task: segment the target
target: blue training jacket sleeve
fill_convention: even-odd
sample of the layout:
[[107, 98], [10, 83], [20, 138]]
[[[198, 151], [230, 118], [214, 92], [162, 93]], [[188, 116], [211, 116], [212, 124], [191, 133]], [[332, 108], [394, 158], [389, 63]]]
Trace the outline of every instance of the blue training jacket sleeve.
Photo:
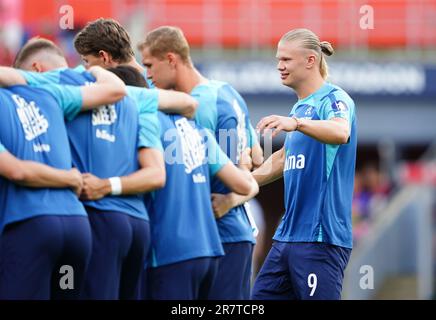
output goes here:
[[128, 96], [134, 100], [138, 108], [139, 119], [138, 148], [147, 147], [157, 149], [163, 152], [163, 147], [160, 138], [161, 130], [157, 113], [158, 109], [158, 90], [137, 87], [127, 86]]
[[326, 99], [322, 107], [323, 109], [321, 113], [321, 120], [328, 120], [334, 118], [343, 118], [349, 122], [352, 120], [352, 116], [354, 111], [354, 104], [352, 100], [348, 97], [339, 93], [333, 93], [335, 94], [330, 94], [328, 99]]
[[146, 112], [157, 112], [159, 104], [159, 97], [157, 89], [150, 89], [139, 87], [127, 86], [127, 92], [128, 96], [132, 98], [137, 104], [138, 110]]
[[64, 116], [67, 120], [71, 120], [75, 118], [82, 108], [83, 102], [81, 87], [77, 86], [62, 85], [50, 84], [39, 86], [45, 90], [52, 94], [57, 101], [64, 114]]
[[86, 72], [86, 68], [81, 64], [78, 65], [74, 68], [73, 69], [74, 71], [79, 73]]
[[149, 112], [139, 112], [139, 123], [138, 144], [138, 148], [143, 147], [147, 147], [157, 149], [163, 152], [163, 148], [162, 143], [160, 138], [161, 130], [159, 122], [158, 115], [156, 112], [151, 113]]
[[3, 146], [1, 142], [0, 143], [0, 153], [4, 152], [5, 151], [6, 151], [5, 147]]
[[207, 128], [204, 132], [206, 140], [207, 150], [207, 154], [210, 174], [213, 178], [230, 160], [227, 156], [222, 150], [218, 144], [215, 138]]
[[17, 70], [25, 79], [28, 85], [33, 86], [43, 85], [48, 84], [59, 84], [60, 82], [60, 72], [59, 70], [55, 70], [42, 73], [26, 71], [22, 70]]
[[341, 118], [347, 120], [349, 125], [350, 131], [354, 117], [355, 107], [354, 102], [349, 96], [341, 92], [336, 92], [329, 95], [329, 99], [324, 99], [326, 100], [323, 105], [320, 113], [321, 117], [321, 120], [328, 120], [334, 118]]
[[199, 103], [197, 110], [195, 114], [195, 121], [201, 126], [210, 130], [215, 133], [217, 126], [218, 120], [218, 116], [216, 104], [216, 95], [210, 89], [205, 86], [199, 86], [194, 89], [191, 94]]

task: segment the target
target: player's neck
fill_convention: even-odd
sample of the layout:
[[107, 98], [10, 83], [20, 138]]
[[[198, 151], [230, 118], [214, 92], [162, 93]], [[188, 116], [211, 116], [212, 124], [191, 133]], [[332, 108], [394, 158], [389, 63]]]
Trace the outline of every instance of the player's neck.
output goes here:
[[305, 99], [306, 98], [311, 95], [317, 91], [324, 85], [325, 81], [321, 76], [317, 77], [310, 81], [303, 82], [298, 86], [294, 88], [293, 88], [296, 93], [299, 100]]
[[183, 92], [190, 94], [195, 87], [200, 84], [204, 83], [208, 81], [205, 77], [201, 75], [195, 67], [187, 65], [183, 65], [180, 70], [178, 74], [177, 84], [175, 90]]
[[140, 65], [133, 56], [130, 61], [124, 65], [126, 65], [132, 67], [142, 74], [145, 72], [145, 68]]

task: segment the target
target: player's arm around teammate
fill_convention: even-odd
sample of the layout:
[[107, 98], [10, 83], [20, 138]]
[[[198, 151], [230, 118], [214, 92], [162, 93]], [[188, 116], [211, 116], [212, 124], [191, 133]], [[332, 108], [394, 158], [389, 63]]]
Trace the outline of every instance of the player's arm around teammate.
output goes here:
[[70, 170], [62, 170], [54, 168], [38, 162], [20, 160], [8, 152], [0, 143], [0, 175], [16, 184], [28, 187], [41, 188], [70, 188], [78, 195], [80, 195], [83, 183], [80, 172], [74, 168]]
[[14, 69], [10, 67], [0, 66], [0, 86], [6, 87], [8, 86], [19, 85], [23, 85], [27, 84], [27, 82], [23, 76], [17, 71]]
[[84, 184], [81, 197], [83, 200], [97, 200], [111, 194], [116, 195], [128, 195], [149, 192], [161, 188], [165, 185], [165, 167], [162, 152], [153, 148], [141, 148], [138, 152], [138, 160], [140, 165], [140, 169], [133, 173], [127, 176], [110, 178], [108, 179], [101, 179], [90, 173], [83, 173]]
[[[226, 194], [212, 193], [211, 197], [212, 199], [212, 205], [214, 212], [215, 218], [220, 218], [226, 214], [230, 209], [243, 204], [253, 198], [258, 194], [259, 190], [259, 186], [257, 182], [256, 183], [257, 187], [253, 188], [249, 194], [243, 195], [233, 192]], [[249, 171], [254, 166], [254, 162], [252, 157], [253, 153], [251, 149], [247, 148], [241, 156], [239, 167]]]
[[[127, 195], [145, 193], [161, 188], [165, 185], [165, 166], [162, 151], [162, 145], [160, 141], [160, 130], [156, 113], [158, 105], [162, 104], [166, 106], [170, 106], [175, 103], [179, 103], [187, 106], [192, 105], [194, 110], [196, 106], [196, 101], [187, 95], [171, 95], [161, 94], [155, 89], [150, 89], [128, 86], [129, 96], [136, 102], [139, 111], [138, 154], [139, 169], [129, 175], [104, 179], [95, 176], [89, 173], [84, 173], [84, 186], [82, 195], [82, 199], [87, 200], [98, 200], [110, 194], [115, 195]], [[108, 69], [116, 74], [127, 84], [136, 84], [135, 82], [129, 83], [129, 79], [135, 79], [144, 86], [146, 85], [145, 81], [137, 71], [129, 66], [120, 66]]]
[[[127, 94], [125, 85], [117, 76], [110, 72], [100, 67], [96, 66], [89, 69], [89, 72], [96, 78], [96, 82], [91, 86], [82, 86], [80, 89], [82, 97], [82, 112], [102, 105], [114, 103], [122, 98]], [[15, 69], [8, 67], [0, 67], [0, 86], [6, 87], [16, 85], [26, 85], [27, 83], [26, 79]]]
[[159, 110], [166, 113], [176, 113], [181, 115], [187, 118], [193, 118], [198, 107], [198, 102], [194, 98], [187, 94], [182, 92], [167, 90], [158, 89], [159, 103]]
[[250, 171], [252, 164], [252, 160], [249, 155], [249, 150], [246, 150], [243, 154], [243, 159], [239, 165], [239, 168], [229, 161], [217, 174], [217, 178], [221, 180], [227, 187], [237, 194], [248, 197], [253, 197], [259, 192], [259, 187], [255, 179], [251, 176]]
[[89, 71], [96, 79], [95, 85], [87, 86], [82, 86], [81, 90], [83, 102], [82, 107], [82, 111], [88, 110], [102, 105], [109, 104], [113, 103], [123, 98], [127, 94], [126, 87], [123, 81], [114, 74], [100, 67], [96, 66], [89, 69]]

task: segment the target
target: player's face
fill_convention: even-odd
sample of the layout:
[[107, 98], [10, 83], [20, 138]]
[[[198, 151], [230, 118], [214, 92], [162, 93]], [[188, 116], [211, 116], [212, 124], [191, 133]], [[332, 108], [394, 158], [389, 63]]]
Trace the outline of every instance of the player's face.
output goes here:
[[279, 43], [276, 56], [278, 60], [277, 68], [280, 73], [282, 84], [293, 88], [297, 87], [307, 76], [306, 62], [307, 62], [305, 50], [301, 48], [297, 42], [284, 41]]
[[176, 72], [174, 67], [171, 65], [169, 60], [165, 58], [161, 59], [157, 57], [151, 55], [148, 48], [142, 49], [142, 61], [143, 65], [147, 68], [147, 77], [157, 88], [166, 89], [174, 89], [175, 87]]

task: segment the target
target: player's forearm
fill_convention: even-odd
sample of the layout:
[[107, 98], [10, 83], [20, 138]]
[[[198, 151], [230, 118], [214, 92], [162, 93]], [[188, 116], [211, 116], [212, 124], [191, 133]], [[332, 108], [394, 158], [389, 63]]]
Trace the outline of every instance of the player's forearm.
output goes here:
[[27, 84], [27, 83], [25, 79], [16, 69], [8, 67], [1, 67], [0, 65], [0, 86], [5, 87], [15, 85], [23, 85]]
[[235, 190], [233, 190], [236, 194], [245, 197], [253, 197], [258, 193], [259, 189], [259, 187], [256, 181], [252, 176], [249, 170], [247, 169], [243, 166], [239, 165], [240, 169], [238, 169], [242, 172], [242, 176], [245, 177], [238, 182], [240, 183], [235, 184]]
[[331, 120], [319, 120], [299, 119], [299, 124], [298, 131], [299, 131], [323, 143], [330, 144], [343, 144], [347, 143], [349, 136], [349, 130], [348, 123], [344, 120], [337, 120], [339, 121]]
[[192, 118], [194, 115], [198, 105], [198, 102], [194, 98], [189, 95], [185, 93], [174, 91], [163, 90], [159, 90], [159, 109], [164, 112], [169, 113], [177, 113], [189, 118]]
[[96, 81], [94, 85], [86, 88], [92, 88], [94, 89], [90, 96], [88, 96], [89, 100], [86, 104], [84, 98], [84, 106], [88, 105], [89, 107], [93, 107], [98, 101], [101, 104], [107, 104], [114, 103], [119, 100], [123, 98], [127, 93], [126, 84], [125, 86], [124, 82], [113, 73], [106, 70], [97, 66], [89, 68], [89, 72], [95, 77]]
[[125, 85], [123, 81], [117, 76], [113, 73], [104, 69], [104, 68], [97, 66], [93, 66], [88, 69], [91, 74], [96, 80], [95, 84], [108, 84], [117, 85], [121, 87], [125, 87]]
[[114, 103], [123, 98], [127, 94], [127, 90], [124, 82], [113, 73], [106, 70], [98, 66], [94, 66], [89, 69], [89, 72], [96, 78], [96, 82], [91, 86], [86, 86], [82, 87], [83, 107], [84, 110], [90, 109], [101, 105]]
[[[254, 197], [258, 194], [259, 190], [259, 186], [257, 182], [251, 174], [250, 169], [251, 165], [242, 163], [243, 161], [248, 160], [243, 158], [239, 164], [240, 169], [242, 169], [244, 173], [249, 179], [251, 183], [251, 188], [249, 193], [245, 195], [240, 194], [233, 192], [228, 194], [229, 200], [232, 208], [241, 205]], [[257, 151], [260, 149], [260, 155], [258, 151], [257, 153], [257, 157], [262, 157], [263, 162], [263, 154], [262, 150], [259, 145], [255, 145], [253, 149], [250, 150], [251, 155], [253, 155], [253, 151], [258, 147]], [[253, 160], [251, 157], [248, 159]]]
[[282, 177], [283, 173], [284, 163], [285, 157], [284, 153], [284, 149], [282, 148], [271, 155], [259, 168], [252, 172], [254, 178], [260, 186], [266, 185]]
[[15, 172], [11, 177], [12, 181], [17, 184], [29, 187], [42, 188], [68, 188], [73, 186], [72, 184], [71, 177], [69, 172], [65, 170], [56, 169], [46, 165], [35, 162], [29, 161], [21, 161]]
[[[121, 195], [128, 195], [139, 194], [149, 192], [163, 187], [165, 183], [165, 171], [163, 171], [159, 168], [148, 167], [139, 170], [129, 175], [120, 177], [121, 187]], [[98, 186], [94, 185], [93, 190], [95, 194], [99, 194], [102, 196], [106, 196], [112, 194], [113, 191], [111, 183], [109, 179], [102, 179]]]
[[122, 194], [125, 195], [137, 194], [149, 192], [161, 188], [165, 185], [165, 170], [161, 168], [155, 167], [146, 167], [148, 168], [143, 168], [135, 172], [128, 176], [121, 177], [122, 190]]
[[232, 193], [228, 194], [232, 208], [239, 206], [247, 202], [253, 198], [258, 194], [259, 190], [259, 186], [256, 181], [255, 182], [253, 178], [254, 184], [253, 182], [252, 188], [250, 192], [247, 196], [240, 195], [236, 193]]
[[230, 161], [225, 165], [217, 172], [216, 177], [222, 181], [230, 190], [238, 194], [245, 196], [249, 195], [252, 189], [252, 184], [254, 179], [251, 176], [249, 170], [240, 165], [240, 168], [237, 167]]

